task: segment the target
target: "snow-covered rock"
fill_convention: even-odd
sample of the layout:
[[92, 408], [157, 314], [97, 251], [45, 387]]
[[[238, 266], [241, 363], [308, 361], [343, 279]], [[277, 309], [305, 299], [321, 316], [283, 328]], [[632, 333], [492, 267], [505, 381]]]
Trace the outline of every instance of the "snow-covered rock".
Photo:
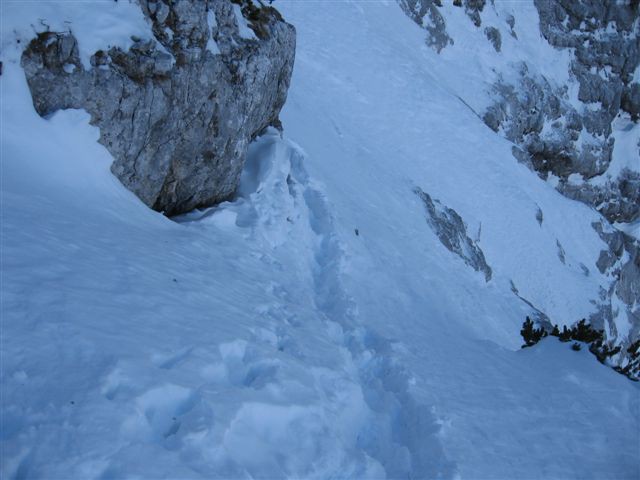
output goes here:
[[[44, 31], [29, 43], [22, 57], [22, 62], [38, 113], [45, 116], [66, 108], [85, 108], [92, 116], [92, 123], [101, 129], [100, 141], [114, 157], [112, 172], [150, 207], [170, 215], [217, 203], [231, 197], [238, 184], [248, 143], [267, 126], [278, 124], [278, 114], [286, 98], [295, 53], [295, 31], [273, 8], [246, 1], [240, 5], [225, 0], [168, 2], [162, 1], [141, 1], [140, 6], [152, 25], [153, 38], [133, 38], [133, 44], [127, 51], [116, 46], [95, 52], [91, 58], [91, 68], [84, 67], [72, 29], [67, 32]], [[212, 41], [218, 48], [218, 54], [210, 47]], [[214, 26], [208, 20], [212, 17], [216, 19]]]

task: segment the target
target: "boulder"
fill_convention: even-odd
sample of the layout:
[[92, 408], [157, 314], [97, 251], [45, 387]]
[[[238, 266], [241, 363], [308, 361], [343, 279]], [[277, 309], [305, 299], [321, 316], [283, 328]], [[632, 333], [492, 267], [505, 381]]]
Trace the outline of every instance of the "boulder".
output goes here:
[[283, 20], [276, 10], [268, 6], [257, 6], [249, 0], [155, 0], [140, 0], [140, 7], [152, 26], [153, 38], [145, 39], [132, 38], [134, 44], [127, 52], [116, 47], [96, 52], [91, 59], [91, 68], [85, 69], [80, 60], [77, 41], [71, 32], [47, 32], [39, 34], [25, 49], [21, 61], [37, 112], [44, 117], [60, 109], [83, 108], [91, 115], [91, 123], [100, 129], [100, 141], [114, 157], [112, 173], [151, 208], [172, 215], [215, 204], [230, 198], [237, 187], [249, 142], [269, 125], [279, 126], [278, 115], [286, 99], [295, 55], [295, 29]]

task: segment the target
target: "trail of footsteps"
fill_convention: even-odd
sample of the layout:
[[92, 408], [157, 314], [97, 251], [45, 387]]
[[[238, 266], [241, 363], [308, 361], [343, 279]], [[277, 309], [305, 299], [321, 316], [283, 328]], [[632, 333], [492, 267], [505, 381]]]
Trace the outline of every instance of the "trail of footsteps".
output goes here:
[[305, 203], [308, 210], [310, 227], [318, 238], [315, 254], [314, 283], [317, 307], [324, 313], [329, 323], [338, 323], [344, 333], [344, 341], [358, 370], [359, 380], [368, 406], [374, 413], [376, 421], [360, 434], [360, 447], [383, 465], [389, 478], [452, 478], [456, 473], [455, 464], [447, 459], [437, 435], [439, 426], [429, 407], [418, 403], [410, 392], [409, 375], [405, 368], [394, 358], [391, 342], [356, 320], [356, 310], [354, 302], [342, 287], [340, 269], [343, 252], [334, 230], [332, 218], [325, 197], [322, 192], [312, 186], [302, 164], [303, 154], [292, 145], [290, 151], [291, 175], [301, 186]]

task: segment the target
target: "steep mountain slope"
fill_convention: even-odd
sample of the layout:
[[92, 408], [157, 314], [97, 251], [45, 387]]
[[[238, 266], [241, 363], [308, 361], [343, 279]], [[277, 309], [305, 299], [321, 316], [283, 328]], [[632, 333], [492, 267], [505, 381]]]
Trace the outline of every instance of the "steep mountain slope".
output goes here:
[[412, 20], [426, 30], [426, 43], [434, 50], [427, 59], [438, 82], [472, 109], [492, 130], [513, 142], [512, 154], [567, 197], [581, 201], [595, 208], [615, 229], [597, 222], [593, 226], [608, 246], [603, 249], [596, 268], [610, 279], [610, 286], [603, 285], [598, 295], [592, 298], [595, 307], [587, 318], [599, 328], [604, 328], [610, 342], [621, 345], [622, 352], [611, 360], [623, 366], [630, 360], [626, 351], [640, 336], [640, 262], [638, 238], [640, 234], [640, 124], [638, 120], [640, 81], [640, 4], [630, 1], [570, 0], [523, 2], [491, 2], [468, 0], [457, 2], [443, 2], [428, 0], [399, 0], [399, 4]]
[[[638, 158], [638, 132], [628, 124], [637, 122], [640, 109], [640, 37], [640, 5], [634, 1], [568, 0], [523, 2], [519, 4], [470, 0], [443, 3], [438, 0], [398, 0], [404, 12], [427, 31], [427, 41], [443, 58], [445, 76], [452, 77], [446, 66], [465, 66], [453, 75], [452, 90], [472, 106], [489, 127], [514, 142], [518, 147], [513, 154], [545, 178], [552, 176], [559, 191], [593, 206], [611, 221], [630, 222], [638, 217], [638, 165], [629, 157]], [[635, 144], [620, 147], [619, 130], [634, 130]], [[627, 162], [614, 158], [615, 150], [627, 157]]]
[[[586, 351], [574, 352], [565, 344], [545, 340], [534, 349], [520, 350], [519, 327], [527, 314], [569, 323], [593, 312], [592, 300], [612, 281], [593, 267], [606, 245], [591, 225], [603, 218], [585, 204], [569, 200], [511, 156], [511, 143], [497, 135], [450, 91], [457, 78], [435, 70], [436, 53], [424, 43], [424, 32], [390, 2], [277, 2], [281, 13], [298, 31], [298, 45], [292, 83], [282, 115], [284, 138], [271, 129], [251, 146], [236, 200], [171, 220], [147, 208], [108, 172], [112, 160], [84, 111], [61, 111], [44, 120], [33, 110], [11, 21], [42, 15], [22, 6], [13, 17], [3, 11], [2, 149], [2, 476], [9, 478], [283, 478], [288, 477], [433, 478], [636, 478], [639, 472], [640, 401], [638, 385], [600, 364]], [[123, 2], [101, 4], [103, 19], [119, 25], [129, 5]], [[48, 11], [52, 23], [66, 14]], [[72, 22], [87, 27], [80, 15]]]

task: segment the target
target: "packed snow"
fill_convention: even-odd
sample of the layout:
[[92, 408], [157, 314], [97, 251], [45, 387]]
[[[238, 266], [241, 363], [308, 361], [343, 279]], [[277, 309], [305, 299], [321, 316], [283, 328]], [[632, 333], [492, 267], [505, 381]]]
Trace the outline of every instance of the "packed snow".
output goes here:
[[[2, 250], [1, 441], [3, 478], [638, 478], [640, 474], [640, 386], [599, 363], [589, 352], [547, 339], [534, 348], [521, 350], [520, 326], [533, 305], [558, 323], [571, 323], [589, 314], [607, 280], [593, 267], [604, 244], [590, 226], [600, 215], [579, 202], [569, 201], [512, 157], [509, 143], [494, 133], [456, 96], [457, 71], [446, 66], [434, 73], [435, 54], [424, 45], [424, 31], [407, 18], [395, 2], [299, 2], [279, 0], [276, 6], [298, 32], [298, 46], [291, 88], [282, 116], [284, 135], [272, 129], [252, 143], [236, 200], [171, 220], [147, 208], [109, 173], [110, 158], [85, 112], [67, 110], [43, 120], [34, 111], [18, 55], [33, 32], [26, 27], [43, 19], [51, 26], [69, 20], [73, 31], [96, 31], [84, 53], [113, 43], [112, 30], [142, 35], [139, 10], [125, 1], [96, 3], [91, 16], [80, 3], [2, 3], [1, 150]], [[490, 282], [444, 247], [429, 225], [416, 186], [460, 214], [493, 271]], [[522, 26], [534, 6], [513, 1], [509, 6]]]

